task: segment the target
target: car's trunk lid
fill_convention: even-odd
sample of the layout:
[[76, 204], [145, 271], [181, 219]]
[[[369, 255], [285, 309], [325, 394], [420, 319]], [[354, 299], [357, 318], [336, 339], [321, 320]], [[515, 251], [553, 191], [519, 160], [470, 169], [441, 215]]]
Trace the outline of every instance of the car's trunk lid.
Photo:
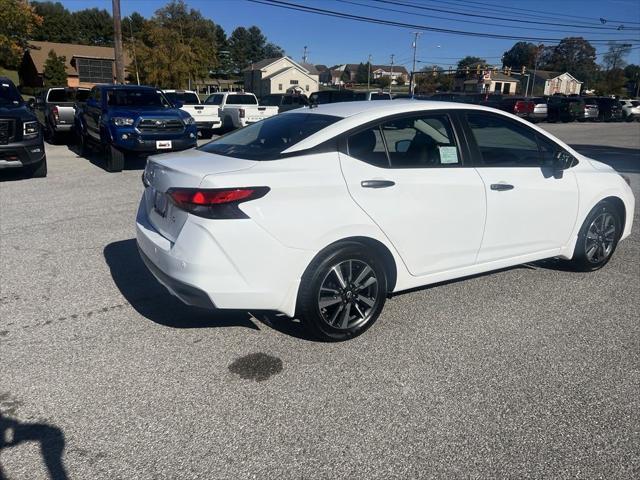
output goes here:
[[149, 157], [143, 176], [143, 180], [146, 186], [144, 198], [147, 213], [151, 223], [161, 234], [171, 241], [175, 241], [187, 218], [187, 213], [173, 205], [167, 193], [168, 189], [177, 187], [188, 188], [198, 188], [205, 176], [222, 174], [251, 168], [260, 162], [218, 155], [195, 150], [153, 156]]

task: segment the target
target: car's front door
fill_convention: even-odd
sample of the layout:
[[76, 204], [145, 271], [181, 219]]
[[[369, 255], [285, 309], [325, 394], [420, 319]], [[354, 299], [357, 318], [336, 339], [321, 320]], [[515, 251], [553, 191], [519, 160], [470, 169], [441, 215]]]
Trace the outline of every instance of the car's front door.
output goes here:
[[485, 187], [487, 203], [487, 217], [484, 235], [477, 263], [482, 263], [533, 254], [549, 255], [568, 243], [575, 224], [578, 208], [578, 189], [574, 173], [569, 169], [559, 172], [553, 170], [553, 158], [561, 148], [545, 136], [518, 121], [501, 115], [478, 111], [466, 113], [470, 149]]
[[426, 112], [387, 119], [353, 133], [345, 141], [340, 154], [342, 171], [352, 198], [380, 228], [397, 250], [412, 275], [419, 276], [473, 265], [480, 247], [485, 217], [485, 195], [482, 181], [475, 169], [463, 164], [462, 148], [456, 138], [450, 117], [445, 113]]

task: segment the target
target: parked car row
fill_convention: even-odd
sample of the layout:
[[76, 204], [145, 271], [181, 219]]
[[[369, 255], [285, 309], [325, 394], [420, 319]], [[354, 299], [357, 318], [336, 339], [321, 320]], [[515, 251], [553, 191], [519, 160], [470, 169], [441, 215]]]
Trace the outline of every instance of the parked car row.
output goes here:
[[532, 121], [564, 122], [581, 121], [640, 121], [640, 102], [636, 100], [619, 100], [609, 97], [589, 97], [554, 95], [537, 97], [507, 96], [496, 94], [467, 94], [454, 92], [436, 93], [431, 96], [419, 96], [415, 98], [422, 100], [431, 100], [448, 101], [481, 105], [500, 109]]

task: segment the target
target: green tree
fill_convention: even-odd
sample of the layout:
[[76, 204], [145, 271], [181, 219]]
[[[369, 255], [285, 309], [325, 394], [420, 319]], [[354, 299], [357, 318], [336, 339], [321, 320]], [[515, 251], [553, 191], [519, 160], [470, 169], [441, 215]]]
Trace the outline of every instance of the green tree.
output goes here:
[[42, 25], [33, 32], [32, 40], [70, 43], [78, 41], [78, 31], [75, 19], [69, 10], [64, 7], [60, 2], [32, 2], [31, 4], [37, 14], [42, 17], [43, 21]]
[[457, 76], [464, 76], [467, 68], [469, 69], [469, 75], [474, 74], [479, 64], [481, 67], [486, 66], [487, 63], [485, 59], [479, 57], [471, 56], [466, 56], [459, 61], [457, 65]]
[[351, 75], [349, 71], [350, 70], [345, 69], [342, 73], [340, 77], [340, 80], [345, 83], [351, 82]]
[[135, 47], [140, 74], [143, 82], [167, 88], [186, 88], [190, 80], [206, 77], [211, 69], [217, 68], [218, 62], [216, 40], [216, 26], [212, 21], [204, 18], [199, 11], [188, 8], [182, 0], [175, 0], [155, 12], [154, 16], [144, 24], [141, 40], [137, 40], [131, 47]]
[[404, 77], [400, 76], [396, 78], [396, 84], [399, 86], [403, 86], [405, 83]]
[[264, 58], [277, 58], [284, 57], [285, 53], [283, 49], [277, 45], [269, 42], [264, 46]]
[[382, 89], [387, 88], [390, 86], [391, 82], [390, 78], [386, 76], [382, 76], [377, 79], [375, 83]]
[[50, 50], [43, 69], [44, 85], [46, 87], [67, 86], [67, 75], [65, 66], [66, 62], [66, 56], [59, 56], [52, 50]]
[[580, 37], [569, 37], [561, 40], [559, 44], [555, 46], [548, 66], [552, 70], [560, 72], [568, 72], [577, 79], [588, 84], [593, 80], [598, 69], [596, 63], [596, 50], [589, 42]]
[[616, 69], [611, 69], [603, 73], [600, 78], [595, 84], [595, 89], [598, 94], [605, 95], [619, 95], [623, 96], [627, 93], [626, 89], [627, 81], [624, 74], [624, 70], [620, 68], [614, 68]]
[[360, 63], [357, 68], [355, 78], [356, 83], [361, 84], [367, 83], [368, 78], [368, 64]]
[[89, 45], [112, 46], [114, 41], [113, 23], [113, 19], [111, 15], [107, 10], [94, 8], [76, 11], [72, 15], [77, 29], [76, 33], [77, 37], [73, 42]]
[[17, 68], [20, 63], [27, 44], [27, 40], [31, 38], [34, 32], [42, 23], [42, 18], [36, 14], [34, 8], [22, 1], [18, 0], [0, 0], [0, 66], [8, 68]]
[[538, 46], [532, 43], [526, 42], [517, 42], [508, 51], [504, 52], [502, 59], [502, 67], [511, 67], [515, 70], [520, 70], [522, 66], [524, 66], [533, 70], [538, 50]]
[[234, 69], [236, 73], [239, 73], [250, 65], [250, 63], [257, 61], [256, 59], [252, 59], [249, 45], [250, 39], [250, 35], [247, 29], [243, 27], [237, 27], [231, 34], [228, 41], [231, 60]]

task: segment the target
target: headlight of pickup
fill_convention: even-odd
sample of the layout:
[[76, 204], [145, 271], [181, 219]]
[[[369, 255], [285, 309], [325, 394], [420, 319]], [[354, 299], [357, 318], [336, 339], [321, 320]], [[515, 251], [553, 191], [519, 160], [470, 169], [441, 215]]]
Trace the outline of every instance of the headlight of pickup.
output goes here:
[[194, 118], [190, 116], [184, 119], [185, 126], [186, 125], [194, 125], [196, 123]]
[[37, 137], [39, 133], [38, 122], [36, 121], [29, 121], [23, 123], [23, 137], [24, 139], [28, 139]]
[[112, 123], [117, 126], [129, 126], [133, 125], [134, 121], [134, 119], [133, 118], [123, 117], [113, 117], [112, 119]]

